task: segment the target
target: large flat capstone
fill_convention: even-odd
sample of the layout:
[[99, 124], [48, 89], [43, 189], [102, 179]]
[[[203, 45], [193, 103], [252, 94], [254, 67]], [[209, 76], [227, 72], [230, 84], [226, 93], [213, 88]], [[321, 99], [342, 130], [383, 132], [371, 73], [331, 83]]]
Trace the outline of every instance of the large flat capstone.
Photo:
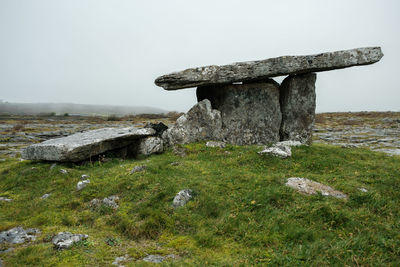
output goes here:
[[348, 50], [323, 53], [313, 55], [299, 56], [284, 56], [257, 61], [242, 62], [219, 66], [214, 65], [188, 69], [159, 77], [155, 81], [156, 85], [160, 86], [167, 90], [172, 90], [216, 84], [227, 84], [237, 82], [259, 81], [271, 77], [286, 75], [325, 71], [350, 67], [354, 66], [369, 65], [377, 62], [384, 56], [380, 47], [367, 47]]
[[108, 151], [128, 146], [137, 139], [155, 134], [155, 130], [151, 128], [139, 128], [130, 127], [126, 128], [104, 128], [71, 135], [66, 137], [49, 140], [41, 143], [32, 145], [23, 150], [22, 155], [22, 159], [37, 160], [60, 161], [70, 161], [72, 162], [81, 161]]

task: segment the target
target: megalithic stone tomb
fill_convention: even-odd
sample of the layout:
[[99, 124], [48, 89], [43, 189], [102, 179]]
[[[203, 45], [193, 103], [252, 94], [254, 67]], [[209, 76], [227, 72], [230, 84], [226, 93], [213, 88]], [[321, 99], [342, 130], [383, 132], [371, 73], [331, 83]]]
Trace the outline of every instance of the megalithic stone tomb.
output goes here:
[[[188, 69], [161, 76], [155, 80], [155, 84], [167, 90], [175, 90], [193, 87], [197, 87], [197, 97], [199, 102], [205, 99], [210, 101], [213, 109], [220, 111], [222, 123], [221, 129], [214, 129], [219, 132], [218, 138], [233, 144], [265, 144], [288, 140], [295, 140], [309, 144], [312, 140], [312, 129], [314, 124], [316, 100], [315, 90], [316, 72], [325, 71], [372, 64], [377, 62], [384, 56], [380, 47], [367, 47], [348, 50], [331, 52], [302, 56], [285, 56], [256, 61], [242, 62], [219, 66], [214, 65]], [[283, 75], [288, 75], [280, 85], [270, 78]], [[202, 134], [185, 140], [197, 141], [204, 140], [204, 136], [211, 136]], [[167, 131], [184, 131], [172, 128]], [[173, 139], [168, 142], [174, 143]]]

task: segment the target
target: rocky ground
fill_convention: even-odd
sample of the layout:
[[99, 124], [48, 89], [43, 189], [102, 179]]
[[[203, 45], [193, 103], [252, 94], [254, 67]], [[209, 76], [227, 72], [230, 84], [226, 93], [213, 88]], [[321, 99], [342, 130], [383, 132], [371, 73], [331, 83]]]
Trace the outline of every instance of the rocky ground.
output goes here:
[[[327, 143], [347, 147], [367, 147], [376, 151], [380, 151], [395, 155], [400, 155], [400, 112], [359, 112], [355, 113], [325, 113], [317, 114], [314, 130], [313, 141], [317, 143]], [[18, 116], [0, 115], [0, 157], [14, 157], [18, 155], [24, 147], [50, 139], [66, 136], [78, 132], [107, 127], [125, 127], [134, 125], [141, 126], [150, 121], [162, 121], [166, 124], [170, 124], [172, 119], [164, 118], [153, 119], [125, 117], [120, 119], [116, 118], [89, 117], [79, 116], [50, 116], [46, 117], [34, 116]]]
[[400, 112], [359, 112], [355, 113], [327, 113], [317, 114], [314, 130], [313, 141], [320, 143], [327, 143], [347, 147], [367, 147], [375, 151], [379, 151], [394, 155], [400, 155]]

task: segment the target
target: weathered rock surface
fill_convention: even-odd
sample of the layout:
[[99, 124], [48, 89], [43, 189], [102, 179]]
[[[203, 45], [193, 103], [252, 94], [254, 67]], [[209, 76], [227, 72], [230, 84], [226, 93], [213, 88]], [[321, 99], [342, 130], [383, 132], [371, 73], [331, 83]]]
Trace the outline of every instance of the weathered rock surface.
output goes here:
[[226, 140], [226, 142], [237, 145], [266, 144], [280, 141], [279, 130], [282, 118], [279, 100], [279, 90], [278, 85], [273, 79], [266, 82], [246, 84], [218, 85], [197, 88], [197, 97], [199, 102], [205, 99], [209, 99], [213, 108], [221, 112], [222, 126], [222, 138], [218, 139], [210, 139], [213, 140]]
[[77, 191], [79, 191], [86, 187], [90, 182], [90, 181], [88, 178], [87, 180], [83, 180], [78, 182], [77, 185]]
[[308, 74], [292, 75], [286, 78], [285, 78], [280, 87], [280, 104], [282, 115], [282, 121], [280, 129], [280, 134], [281, 140], [295, 140], [305, 144], [311, 144], [312, 140], [312, 136], [315, 117], [316, 97], [315, 89], [316, 75], [315, 73], [306, 73]]
[[193, 192], [191, 189], [185, 189], [178, 192], [178, 194], [174, 197], [173, 202], [172, 206], [175, 207], [175, 208], [183, 206], [194, 197]]
[[130, 174], [135, 174], [133, 173], [141, 172], [146, 170], [147, 166], [143, 165], [138, 165], [140, 166], [135, 166], [130, 172]]
[[217, 148], [225, 148], [226, 144], [225, 142], [219, 141], [209, 141], [206, 143], [206, 147]]
[[102, 205], [109, 207], [113, 209], [118, 209], [119, 206], [117, 202], [119, 201], [119, 197], [117, 196], [110, 196], [101, 200], [96, 198], [90, 201], [90, 207], [95, 210], [99, 208]]
[[16, 227], [6, 231], [0, 232], [0, 244], [4, 243], [9, 244], [19, 244], [23, 243], [27, 241], [32, 241], [36, 240], [36, 234], [40, 233], [41, 232], [37, 229], [31, 228], [26, 230], [21, 227]]
[[138, 147], [137, 154], [142, 155], [148, 155], [162, 153], [164, 150], [164, 143], [161, 137], [147, 137], [142, 139], [140, 139]]
[[287, 179], [286, 186], [290, 187], [297, 190], [302, 193], [311, 195], [314, 194], [320, 193], [324, 196], [332, 196], [337, 198], [348, 199], [347, 195], [328, 186], [308, 179], [306, 178], [293, 177]]
[[172, 259], [176, 259], [177, 257], [177, 256], [173, 254], [170, 254], [165, 256], [157, 255], [148, 255], [142, 259], [143, 261], [155, 263], [160, 263], [169, 258]]
[[65, 249], [70, 247], [75, 243], [88, 238], [88, 235], [82, 234], [73, 234], [69, 232], [61, 232], [52, 239], [52, 242], [54, 246], [54, 248], [59, 249]]
[[115, 258], [114, 262], [112, 262], [112, 265], [115, 265], [119, 267], [123, 267], [124, 266], [120, 263], [123, 262], [130, 260], [130, 258], [128, 254], [126, 254], [126, 255], [118, 257]]
[[284, 56], [258, 61], [254, 61], [235, 63], [227, 65], [217, 66], [214, 65], [188, 69], [180, 72], [176, 72], [159, 77], [155, 80], [155, 84], [162, 87], [167, 90], [173, 90], [215, 84], [227, 84], [235, 82], [240, 82], [259, 81], [271, 77], [279, 76], [331, 70], [376, 63], [384, 56], [380, 47], [367, 47], [348, 50], [323, 53], [319, 54], [303, 56]]
[[185, 114], [178, 118], [174, 126], [165, 131], [162, 136], [164, 141], [169, 145], [178, 144], [185, 144], [205, 140], [222, 140], [221, 130], [222, 128], [221, 113], [217, 110], [212, 109], [210, 101], [205, 99], [199, 102], [194, 106]]
[[282, 145], [276, 145], [269, 147], [257, 153], [260, 154], [267, 154], [278, 157], [283, 158], [287, 158], [292, 156], [290, 155], [292, 155], [290, 146]]
[[28, 147], [22, 152], [22, 158], [34, 160], [63, 161], [73, 161], [71, 162], [81, 161], [104, 152], [115, 149], [127, 146], [132, 143], [133, 140], [155, 134], [155, 130], [151, 128], [137, 128], [129, 127], [127, 128], [104, 128], [71, 135], [67, 137], [60, 138], [49, 140], [39, 144], [35, 144]]

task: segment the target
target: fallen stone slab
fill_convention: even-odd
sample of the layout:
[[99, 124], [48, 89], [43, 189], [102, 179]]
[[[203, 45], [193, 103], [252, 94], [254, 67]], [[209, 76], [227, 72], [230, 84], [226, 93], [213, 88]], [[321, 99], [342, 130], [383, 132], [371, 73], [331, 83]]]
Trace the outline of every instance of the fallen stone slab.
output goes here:
[[380, 47], [366, 47], [360, 48], [302, 56], [284, 56], [257, 61], [242, 62], [219, 66], [214, 65], [188, 69], [159, 77], [155, 80], [155, 84], [162, 87], [167, 90], [173, 90], [215, 84], [227, 84], [237, 82], [245, 82], [265, 80], [266, 78], [287, 75], [334, 70], [335, 69], [341, 69], [354, 66], [369, 65], [377, 62], [384, 56]]
[[26, 229], [26, 230], [21, 227], [16, 227], [6, 231], [0, 232], [0, 244], [4, 243], [9, 244], [21, 244], [28, 241], [33, 241], [37, 240], [35, 235], [39, 234], [41, 232], [37, 229], [33, 228]]
[[348, 196], [342, 192], [338, 191], [334, 189], [329, 186], [313, 181], [306, 178], [292, 177], [293, 178], [288, 178], [286, 183], [285, 185], [294, 189], [302, 193], [310, 195], [319, 193], [324, 196], [332, 196], [337, 198], [346, 199], [348, 198]]
[[65, 249], [70, 247], [75, 243], [88, 238], [88, 235], [82, 234], [73, 234], [69, 232], [59, 232], [54, 238], [53, 236], [52, 242], [54, 246], [54, 248], [59, 249]]
[[22, 151], [22, 158], [32, 160], [45, 160], [50, 161], [73, 162], [82, 161], [89, 158], [110, 150], [121, 148], [129, 145], [136, 139], [148, 136], [155, 134], [155, 130], [151, 128], [139, 128], [129, 127], [127, 128], [104, 128], [71, 135], [66, 137], [49, 140], [39, 144], [35, 144], [28, 147]]

